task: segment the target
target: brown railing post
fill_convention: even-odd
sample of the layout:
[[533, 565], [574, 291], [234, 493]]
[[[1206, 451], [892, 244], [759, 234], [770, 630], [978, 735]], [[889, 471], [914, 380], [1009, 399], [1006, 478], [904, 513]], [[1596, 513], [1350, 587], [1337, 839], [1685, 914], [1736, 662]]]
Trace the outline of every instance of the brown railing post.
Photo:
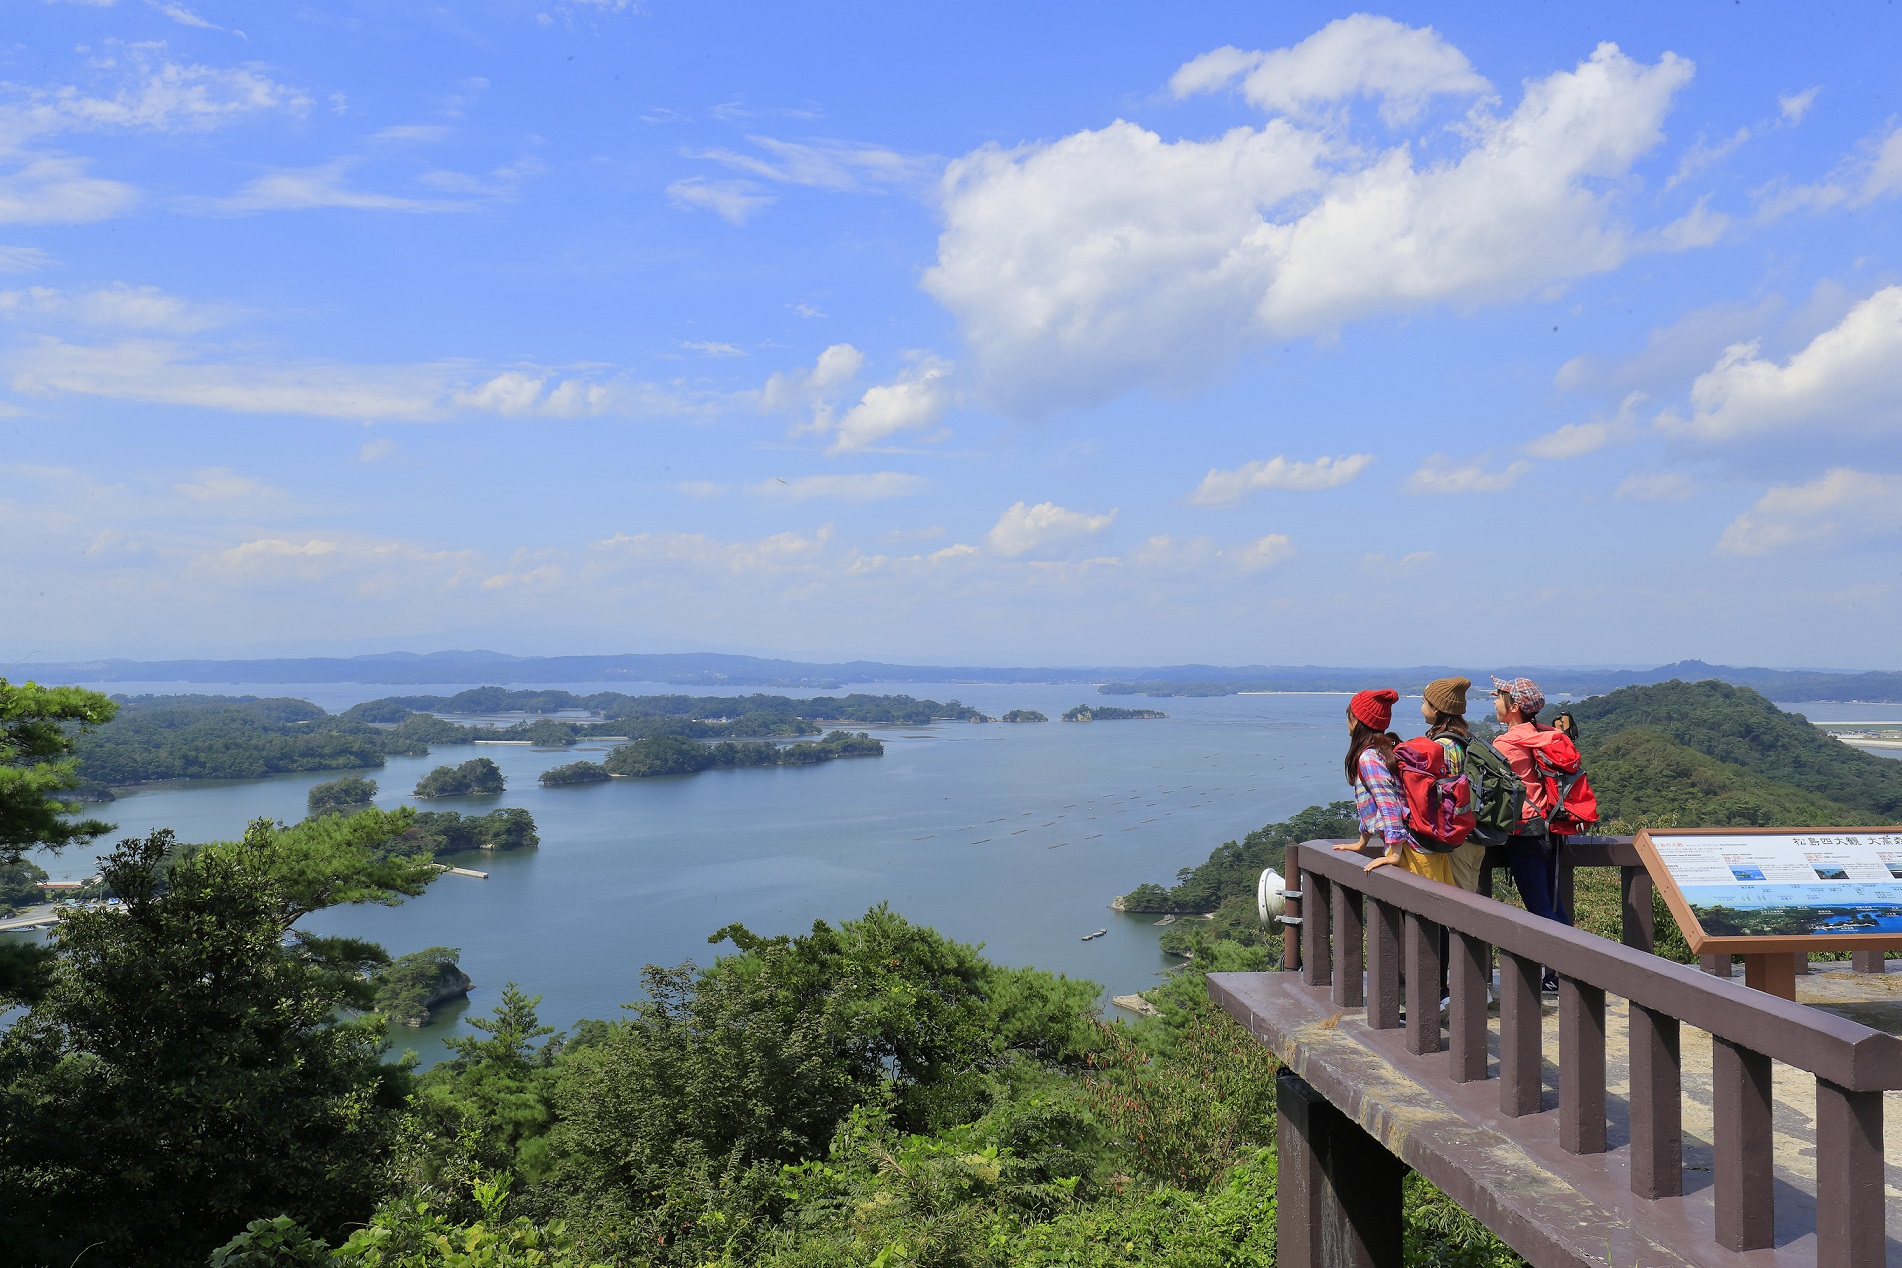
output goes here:
[[1390, 904], [1368, 898], [1365, 919], [1368, 968], [1368, 985], [1367, 1022], [1373, 1029], [1394, 1029], [1400, 1025], [1401, 1005], [1401, 910]]
[[1299, 893], [1301, 884], [1300, 847], [1293, 843], [1285, 847], [1283, 868], [1284, 902], [1282, 921], [1282, 970], [1287, 971], [1298, 971], [1301, 967], [1302, 898], [1284, 896], [1289, 891]]
[[1728, 954], [1707, 954], [1699, 956], [1699, 966], [1702, 971], [1713, 976], [1728, 978], [1733, 977], [1731, 959]]
[[1654, 885], [1648, 872], [1642, 867], [1620, 867], [1622, 917], [1621, 924], [1621, 940], [1624, 945], [1648, 952], [1654, 950], [1655, 940], [1653, 897]]
[[1767, 1056], [1713, 1035], [1713, 1126], [1716, 1241], [1727, 1249], [1736, 1251], [1766, 1248], [1774, 1243], [1774, 1208], [1772, 1118], [1772, 1062]]
[[1418, 1055], [1440, 1052], [1443, 1048], [1439, 1006], [1440, 996], [1439, 926], [1407, 911], [1404, 915], [1404, 937], [1406, 964], [1406, 1044], [1408, 1051]]
[[1488, 1071], [1487, 984], [1491, 946], [1480, 939], [1455, 931], [1450, 943], [1451, 964], [1450, 987], [1451, 1077], [1456, 1083], [1485, 1080]]
[[1818, 1077], [1816, 1121], [1818, 1268], [1853, 1268], [1885, 1262], [1885, 1191], [1882, 1092], [1852, 1092]]
[[1332, 889], [1333, 1003], [1344, 1008], [1360, 1007], [1363, 1001], [1363, 894], [1344, 885], [1334, 885]]
[[1682, 1125], [1680, 1027], [1676, 1018], [1632, 1002], [1628, 1007], [1630, 1158], [1630, 1188], [1635, 1195], [1649, 1199], [1682, 1195]]
[[1500, 1052], [1501, 1112], [1508, 1117], [1519, 1117], [1539, 1112], [1541, 1103], [1542, 1019], [1540, 997], [1541, 967], [1536, 961], [1502, 951], [1500, 958], [1501, 996]]
[[1858, 973], [1886, 973], [1886, 951], [1880, 950], [1852, 951], [1852, 969]]
[[1330, 985], [1332, 965], [1330, 942], [1331, 926], [1331, 887], [1329, 882], [1318, 874], [1304, 868], [1301, 877], [1301, 888], [1304, 893], [1302, 935], [1302, 964], [1303, 982], [1311, 988]]
[[1285, 1066], [1276, 1075], [1278, 1171], [1277, 1216], [1278, 1263], [1284, 1268], [1403, 1268], [1402, 1183], [1406, 1168], [1382, 1144]]
[[1559, 1061], [1561, 1147], [1574, 1154], [1601, 1153], [1606, 1150], [1606, 1058], [1605, 991], [1570, 977], [1561, 976], [1559, 983], [1560, 1056]]

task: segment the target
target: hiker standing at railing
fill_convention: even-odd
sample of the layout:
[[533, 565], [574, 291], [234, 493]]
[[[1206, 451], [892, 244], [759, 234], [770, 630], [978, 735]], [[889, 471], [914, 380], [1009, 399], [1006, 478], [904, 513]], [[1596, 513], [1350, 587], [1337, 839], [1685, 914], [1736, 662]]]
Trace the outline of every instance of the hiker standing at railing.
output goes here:
[[[1584, 777], [1577, 748], [1565, 731], [1538, 723], [1537, 716], [1546, 703], [1541, 689], [1527, 677], [1505, 680], [1495, 677], [1495, 713], [1507, 730], [1491, 742], [1526, 787], [1520, 823], [1503, 848], [1515, 885], [1528, 912], [1570, 925], [1573, 918], [1561, 902], [1558, 881], [1559, 855], [1564, 833], [1580, 831], [1596, 818], [1595, 800]], [[1544, 990], [1557, 990], [1556, 974], [1546, 971]]]
[[[1470, 728], [1465, 717], [1470, 679], [1462, 676], [1435, 679], [1423, 691], [1422, 716], [1428, 727], [1427, 738], [1437, 741], [1446, 754], [1445, 778], [1456, 779], [1463, 773], [1466, 753], [1471, 742]], [[1468, 892], [1478, 893], [1486, 846], [1482, 841], [1469, 839], [1447, 855], [1454, 884]]]

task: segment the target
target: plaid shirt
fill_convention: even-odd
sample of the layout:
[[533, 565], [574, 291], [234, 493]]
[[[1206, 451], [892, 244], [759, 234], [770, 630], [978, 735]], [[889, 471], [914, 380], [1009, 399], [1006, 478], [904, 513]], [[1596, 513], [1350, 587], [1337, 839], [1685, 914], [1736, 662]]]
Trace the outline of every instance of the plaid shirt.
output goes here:
[[1360, 827], [1363, 831], [1391, 845], [1400, 844], [1415, 848], [1417, 844], [1406, 826], [1407, 807], [1400, 784], [1378, 751], [1370, 746], [1362, 751], [1357, 766], [1358, 777], [1353, 786]]

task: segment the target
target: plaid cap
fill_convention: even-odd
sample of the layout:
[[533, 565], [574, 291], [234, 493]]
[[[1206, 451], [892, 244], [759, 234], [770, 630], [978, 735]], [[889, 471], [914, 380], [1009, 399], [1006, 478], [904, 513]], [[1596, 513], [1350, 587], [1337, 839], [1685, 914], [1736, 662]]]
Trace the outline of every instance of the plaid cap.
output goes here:
[[1536, 713], [1544, 707], [1545, 698], [1540, 688], [1528, 678], [1523, 677], [1507, 680], [1492, 676], [1495, 692], [1509, 694], [1521, 712]]

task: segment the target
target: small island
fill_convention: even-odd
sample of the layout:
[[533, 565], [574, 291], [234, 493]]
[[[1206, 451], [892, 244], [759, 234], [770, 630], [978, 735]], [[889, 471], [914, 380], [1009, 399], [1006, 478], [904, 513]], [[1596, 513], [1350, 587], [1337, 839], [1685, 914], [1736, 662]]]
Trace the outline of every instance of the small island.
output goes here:
[[1109, 720], [1159, 719], [1168, 717], [1166, 713], [1159, 710], [1079, 705], [1061, 715], [1064, 722], [1085, 722]]
[[607, 781], [612, 777], [606, 766], [598, 762], [586, 761], [577, 761], [548, 769], [539, 776], [539, 782], [545, 787], [567, 786]]
[[452, 1000], [465, 997], [473, 985], [472, 979], [459, 968], [456, 948], [433, 947], [396, 958], [373, 974], [375, 1008], [393, 1022], [419, 1029], [430, 1022], [432, 1009]]
[[1049, 720], [1047, 716], [1040, 711], [1021, 709], [1014, 709], [1004, 714], [1000, 720], [1006, 723], [1043, 723]]
[[862, 732], [831, 731], [819, 740], [780, 745], [769, 742], [723, 742], [710, 745], [671, 735], [649, 737], [617, 747], [606, 759], [605, 768], [610, 775], [639, 778], [697, 773], [704, 770], [768, 766], [809, 765], [844, 757], [883, 755], [883, 743]]
[[504, 776], [494, 761], [487, 758], [475, 758], [455, 766], [440, 766], [426, 775], [417, 783], [413, 795], [420, 799], [501, 793], [505, 788]]
[[307, 794], [307, 812], [309, 817], [315, 818], [333, 814], [347, 815], [371, 806], [378, 792], [376, 781], [357, 776], [347, 776], [336, 780], [314, 785]]
[[404, 853], [448, 854], [473, 850], [513, 850], [539, 847], [539, 837], [534, 819], [527, 809], [511, 807], [498, 809], [484, 815], [466, 815], [453, 811], [422, 811], [417, 813], [413, 825], [396, 840]]

